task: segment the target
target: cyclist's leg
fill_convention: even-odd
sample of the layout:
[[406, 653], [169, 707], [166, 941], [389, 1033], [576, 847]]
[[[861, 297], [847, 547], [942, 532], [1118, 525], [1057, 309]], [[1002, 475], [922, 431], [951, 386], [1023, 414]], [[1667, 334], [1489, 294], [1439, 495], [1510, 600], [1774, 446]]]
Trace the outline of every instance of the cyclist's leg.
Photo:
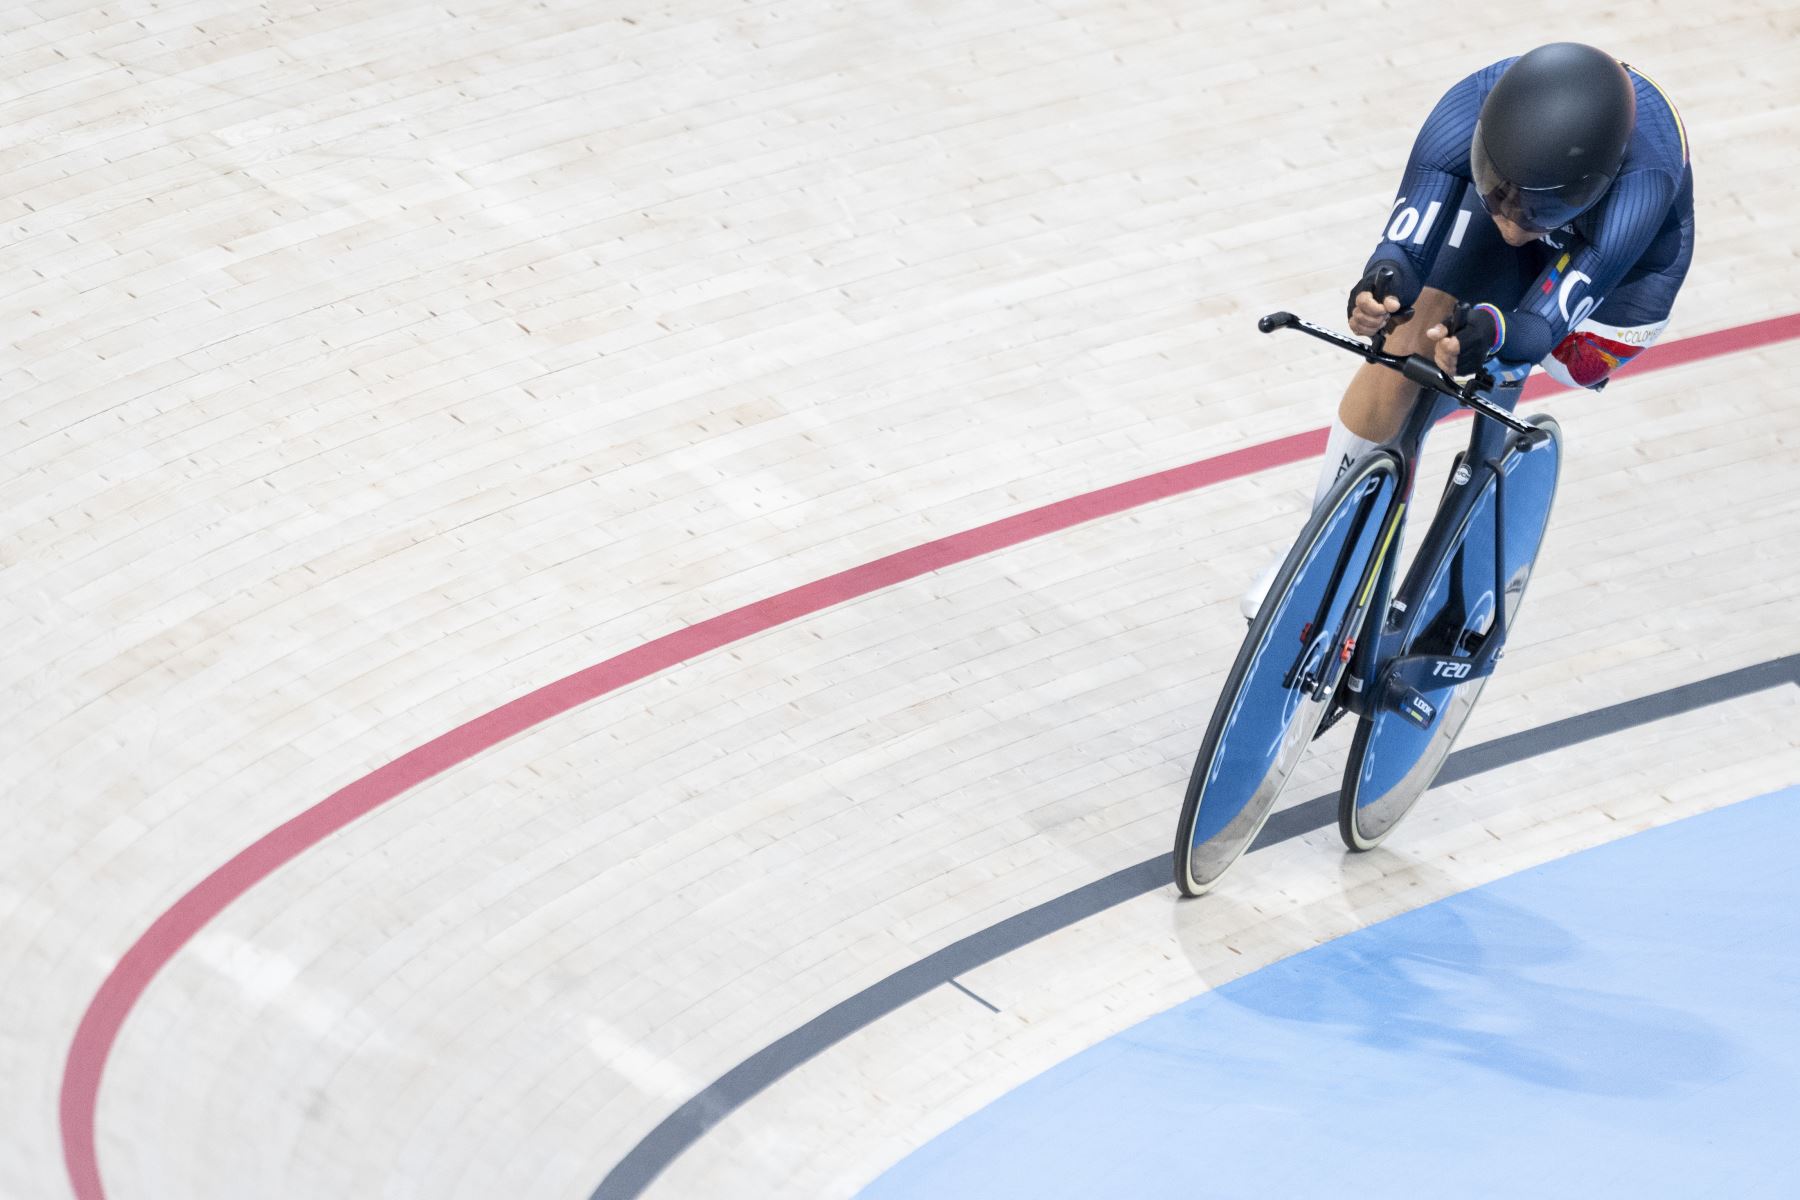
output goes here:
[[[1364, 363], [1349, 384], [1328, 434], [1326, 449], [1308, 512], [1315, 511], [1338, 478], [1359, 458], [1398, 433], [1409, 404], [1419, 389], [1391, 369]], [[1448, 318], [1456, 302], [1454, 295], [1427, 286], [1414, 305], [1414, 316], [1391, 332], [1384, 346], [1390, 353], [1409, 354], [1425, 350], [1424, 330]], [[1277, 551], [1240, 597], [1240, 611], [1245, 620], [1253, 620], [1286, 555], [1285, 547]]]
[[[1357, 369], [1342, 399], [1332, 431], [1332, 439], [1354, 439], [1356, 454], [1341, 463], [1331, 458], [1329, 445], [1325, 471], [1317, 495], [1321, 495], [1355, 456], [1396, 435], [1419, 388], [1392, 369], [1366, 363]], [[1423, 331], [1448, 320], [1457, 302], [1457, 294], [1434, 284], [1435, 280], [1427, 284], [1414, 305], [1414, 317], [1392, 330], [1385, 343], [1386, 352], [1402, 355], [1426, 352], [1428, 347]]]

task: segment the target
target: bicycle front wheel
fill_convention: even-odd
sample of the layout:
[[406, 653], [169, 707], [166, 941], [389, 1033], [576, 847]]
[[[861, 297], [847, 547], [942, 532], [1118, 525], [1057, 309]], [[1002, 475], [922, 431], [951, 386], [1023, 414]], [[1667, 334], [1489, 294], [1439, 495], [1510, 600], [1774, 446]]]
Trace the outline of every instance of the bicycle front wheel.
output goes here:
[[1186, 896], [1200, 895], [1251, 845], [1326, 712], [1330, 696], [1315, 700], [1311, 694], [1355, 631], [1344, 627], [1362, 599], [1355, 595], [1365, 567], [1391, 536], [1401, 477], [1399, 460], [1389, 451], [1375, 451], [1351, 466], [1338, 480], [1303, 529], [1251, 625], [1219, 697], [1191, 775], [1177, 829], [1174, 852], [1175, 883]]
[[[1483, 492], [1464, 515], [1459, 533], [1433, 563], [1415, 563], [1413, 575], [1429, 582], [1420, 590], [1409, 580], [1401, 595], [1415, 595], [1395, 657], [1427, 653], [1448, 658], [1474, 658], [1492, 629], [1497, 602], [1504, 605], [1506, 631], [1512, 627], [1541, 544], [1558, 480], [1562, 447], [1559, 426], [1542, 413], [1529, 420], [1551, 432], [1548, 442], [1512, 457], [1506, 483], [1503, 573], [1496, 579], [1494, 476], [1486, 471]], [[1449, 684], [1421, 693], [1435, 715], [1422, 725], [1404, 715], [1384, 671], [1376, 677], [1369, 708], [1358, 722], [1339, 795], [1339, 831], [1347, 848], [1358, 851], [1371, 849], [1386, 837], [1435, 780], [1483, 690], [1485, 677]]]

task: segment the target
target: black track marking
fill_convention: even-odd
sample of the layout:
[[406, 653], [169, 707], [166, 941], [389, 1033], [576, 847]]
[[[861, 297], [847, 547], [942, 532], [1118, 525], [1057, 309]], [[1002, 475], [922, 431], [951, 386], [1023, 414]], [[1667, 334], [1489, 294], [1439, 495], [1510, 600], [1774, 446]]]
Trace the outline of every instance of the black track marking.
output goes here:
[[[670, 1163], [737, 1108], [806, 1061], [936, 987], [948, 983], [962, 990], [955, 977], [1106, 909], [1145, 894], [1173, 886], [1169, 855], [1160, 855], [1090, 883], [954, 942], [842, 1001], [739, 1063], [664, 1119], [625, 1155], [591, 1194], [590, 1200], [635, 1200]], [[1697, 681], [1457, 751], [1448, 757], [1436, 783], [1449, 783], [1635, 727], [1786, 684], [1800, 685], [1800, 653]], [[1336, 823], [1336, 791], [1273, 814], [1249, 850], [1255, 851]]]

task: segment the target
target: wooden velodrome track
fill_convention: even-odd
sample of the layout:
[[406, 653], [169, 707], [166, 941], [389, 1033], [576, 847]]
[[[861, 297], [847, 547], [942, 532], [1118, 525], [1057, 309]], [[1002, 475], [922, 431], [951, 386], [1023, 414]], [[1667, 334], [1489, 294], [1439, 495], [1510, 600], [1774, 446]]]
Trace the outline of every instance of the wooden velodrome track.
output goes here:
[[[1793, 595], [1800, 529], [1792, 130], [1800, 109], [1793, 6], [1646, 4], [1614, 17], [1532, 2], [1396, 28], [1396, 10], [1349, 5], [999, 4], [224, 3], [12, 4], [1, 15], [4, 216], [3, 847], [0, 913], [0, 1197], [822, 1196], [850, 1194], [929, 1136], [1077, 1049], [1278, 957], [1511, 871], [1800, 779]], [[1129, 873], [1166, 852], [1191, 753], [1242, 628], [1235, 594], [1299, 523], [1317, 439], [1346, 375], [1340, 356], [1252, 329], [1274, 307], [1332, 319], [1378, 230], [1416, 123], [1446, 84], [1477, 65], [1555, 37], [1594, 41], [1657, 76], [1681, 106], [1695, 149], [1700, 250], [1667, 339], [1603, 394], [1549, 397], [1570, 447], [1561, 496], [1523, 620], [1462, 744], [1537, 732], [1436, 792], [1380, 852], [1348, 859], [1325, 828], [1256, 851], [1198, 903]], [[817, 1023], [957, 945], [975, 949], [880, 1013]], [[1345, 743], [1333, 735], [1303, 769], [1295, 799], [1331, 792]], [[1114, 878], [1024, 935], [1007, 920]], [[713, 1084], [748, 1062], [770, 1069], [743, 1097]], [[1121, 484], [1100, 506], [1008, 520]]]

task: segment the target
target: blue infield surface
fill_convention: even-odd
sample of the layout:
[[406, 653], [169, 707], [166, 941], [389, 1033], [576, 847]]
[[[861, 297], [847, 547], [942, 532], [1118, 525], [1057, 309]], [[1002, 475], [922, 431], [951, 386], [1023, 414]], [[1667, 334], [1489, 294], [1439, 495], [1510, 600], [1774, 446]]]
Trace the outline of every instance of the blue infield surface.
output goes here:
[[864, 1200], [1027, 1197], [1289, 1198], [1294, 1197], [1800, 1197], [1800, 1157], [1790, 1148], [1800, 1127], [1800, 788], [1792, 788], [1576, 854], [1356, 932], [1195, 998], [1049, 1070], [910, 1155], [861, 1193]]

